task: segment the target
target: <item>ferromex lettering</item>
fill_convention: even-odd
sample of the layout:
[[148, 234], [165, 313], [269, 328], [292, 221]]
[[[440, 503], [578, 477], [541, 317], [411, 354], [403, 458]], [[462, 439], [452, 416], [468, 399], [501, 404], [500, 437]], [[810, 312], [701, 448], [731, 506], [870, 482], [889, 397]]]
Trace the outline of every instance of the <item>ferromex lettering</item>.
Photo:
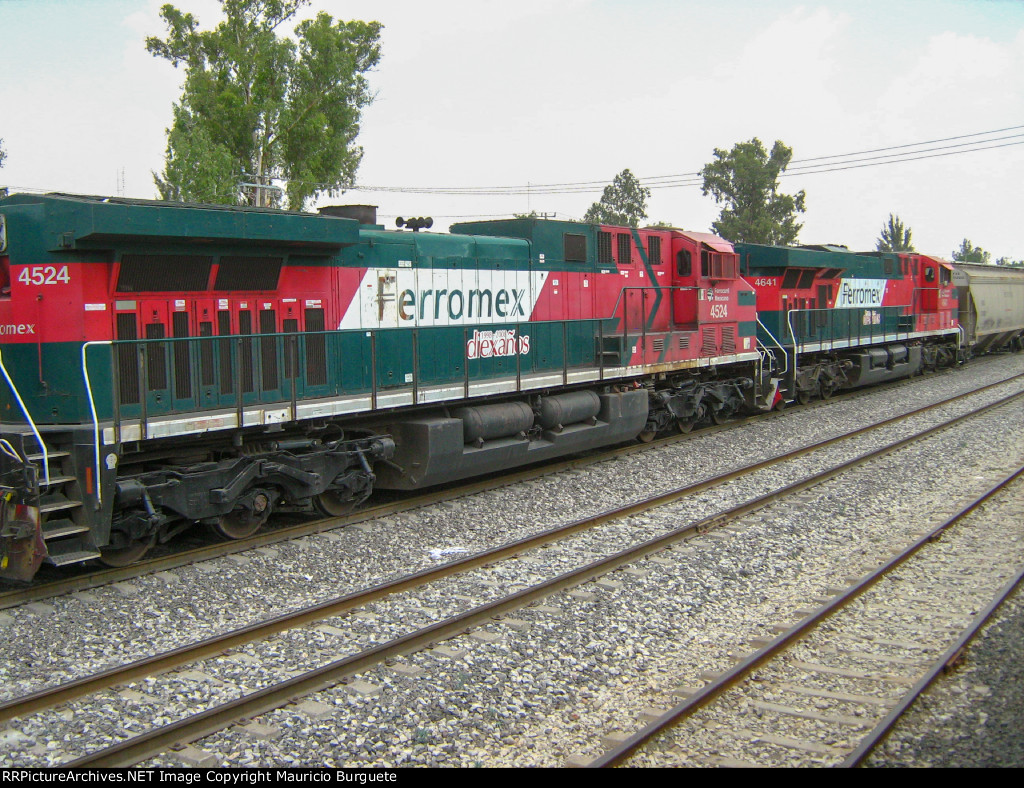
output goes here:
[[0, 324], [0, 336], [21, 335], [35, 335], [35, 324]]
[[483, 325], [493, 323], [527, 322], [531, 319], [548, 275], [546, 271], [463, 268], [429, 268], [409, 269], [367, 269], [362, 276], [338, 326], [340, 330], [357, 329]]
[[885, 279], [841, 279], [836, 300], [835, 308], [839, 309], [846, 308], [867, 308], [883, 306], [886, 283]]

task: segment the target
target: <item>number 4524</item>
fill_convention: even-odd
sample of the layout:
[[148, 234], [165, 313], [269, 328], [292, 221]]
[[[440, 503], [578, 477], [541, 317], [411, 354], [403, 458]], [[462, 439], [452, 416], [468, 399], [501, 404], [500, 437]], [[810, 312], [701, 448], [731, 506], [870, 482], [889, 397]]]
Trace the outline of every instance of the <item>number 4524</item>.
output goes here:
[[26, 285], [51, 285], [71, 282], [67, 264], [58, 268], [54, 266], [34, 266], [23, 268], [17, 278], [18, 281]]

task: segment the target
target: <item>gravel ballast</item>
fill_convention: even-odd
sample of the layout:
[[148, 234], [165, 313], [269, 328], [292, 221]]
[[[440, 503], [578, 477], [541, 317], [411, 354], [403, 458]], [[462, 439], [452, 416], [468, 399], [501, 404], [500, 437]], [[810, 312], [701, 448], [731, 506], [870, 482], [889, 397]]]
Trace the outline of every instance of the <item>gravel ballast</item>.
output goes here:
[[[1002, 414], [940, 436], [945, 456], [893, 455], [883, 481], [875, 471], [820, 488], [727, 538], [706, 537], [472, 633], [359, 677], [360, 681], [308, 698], [321, 706], [291, 706], [255, 720], [259, 728], [232, 728], [195, 745], [224, 765], [562, 765], [573, 756], [595, 752], [601, 734], [630, 728], [648, 705], [665, 703], [673, 689], [720, 669], [767, 620], [786, 616], [810, 597], [866, 565], [952, 505], [947, 479], [988, 478], [1006, 455], [1024, 456], [1018, 406], [1015, 433]], [[7, 697], [128, 659], [168, 648], [469, 552], [661, 490], [684, 484], [895, 412], [1022, 369], [1020, 357], [1006, 357], [943, 377], [941, 393], [923, 381], [797, 414], [383, 520], [370, 526], [318, 536], [114, 586], [10, 611], [4, 629], [10, 656], [0, 677]], [[281, 679], [283, 666], [304, 669], [510, 591], [547, 569], [547, 559], [533, 554], [462, 580], [476, 588], [443, 584], [376, 605], [362, 614], [324, 624], [361, 635], [340, 637], [327, 628], [253, 644], [184, 679], [146, 680], [66, 719], [60, 710], [9, 725], [0, 736], [0, 765], [45, 765], [60, 762], [84, 734], [118, 738], [122, 733], [105, 723], [103, 705], [134, 707], [152, 725]], [[577, 563], [609, 542], [663, 528], [660, 518], [692, 519], [723, 494], [714, 489], [663, 514], [638, 517], [573, 542]], [[1024, 387], [1020, 382], [989, 396], [989, 401]], [[565, 550], [551, 550], [551, 564], [567, 561]], [[180, 757], [168, 755], [157, 763], [180, 765]]]

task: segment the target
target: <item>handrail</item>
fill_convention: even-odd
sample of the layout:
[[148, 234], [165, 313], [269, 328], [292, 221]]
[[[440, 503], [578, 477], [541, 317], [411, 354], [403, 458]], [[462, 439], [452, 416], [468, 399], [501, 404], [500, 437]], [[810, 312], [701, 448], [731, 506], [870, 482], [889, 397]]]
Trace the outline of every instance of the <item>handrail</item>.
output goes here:
[[780, 372], [780, 374], [785, 374], [788, 370], [788, 355], [786, 350], [772, 333], [761, 321], [760, 318], [755, 318], [758, 325], [772, 340], [778, 348], [782, 351], [783, 357], [785, 360], [785, 366]]
[[[847, 312], [851, 313], [878, 310], [882, 315], [886, 314], [886, 310], [901, 310], [912, 309], [912, 305], [907, 304], [883, 306], [847, 309], [819, 308], [795, 308], [787, 310], [786, 325], [789, 331], [789, 335], [793, 342], [794, 349], [801, 344], [807, 344], [807, 342], [798, 342], [792, 320], [795, 313], [804, 313], [808, 314], [821, 312], [829, 314], [833, 318], [830, 327], [830, 333], [829, 342], [834, 344], [836, 340], [834, 328], [834, 322], [835, 315]], [[913, 312], [907, 313], [895, 313], [895, 317], [910, 317], [917, 318], [925, 313]], [[898, 325], [894, 333], [898, 336], [902, 333], [908, 337], [914, 331], [910, 330], [899, 331]], [[872, 329], [868, 337], [874, 339], [876, 332]], [[886, 332], [883, 327], [879, 332], [883, 337]], [[858, 331], [857, 338], [861, 338], [861, 332]], [[825, 340], [817, 340], [821, 343]]]
[[102, 479], [100, 469], [100, 438], [98, 417], [87, 366], [87, 349], [91, 346], [112, 345], [112, 340], [89, 341], [82, 344], [82, 367], [84, 380], [93, 423], [95, 470], [95, 485], [97, 503], [102, 505]]
[[[45, 485], [48, 489], [50, 485], [49, 461], [48, 450], [17, 389], [2, 360], [2, 352], [0, 352], [0, 369], [4, 377], [31, 429], [42, 451]], [[21, 460], [27, 463], [27, 456]]]

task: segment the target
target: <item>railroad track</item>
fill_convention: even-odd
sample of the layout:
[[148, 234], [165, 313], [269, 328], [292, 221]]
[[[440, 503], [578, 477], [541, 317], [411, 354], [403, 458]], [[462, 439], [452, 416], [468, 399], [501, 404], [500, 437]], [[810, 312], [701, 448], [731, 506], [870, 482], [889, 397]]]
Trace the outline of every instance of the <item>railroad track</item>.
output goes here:
[[[1021, 398], [1016, 394], [949, 422], [944, 422], [830, 468], [754, 498], [728, 510], [681, 526], [511, 595], [502, 596], [454, 616], [260, 690], [186, 719], [143, 733], [125, 742], [74, 761], [72, 765], [132, 765], [185, 742], [194, 740], [236, 722], [249, 719], [292, 700], [352, 678], [372, 666], [426, 648], [565, 589], [574, 588], [715, 527], [805, 489], [969, 418]], [[583, 532], [609, 522], [638, 516], [706, 490], [732, 482], [764, 469], [800, 458], [850, 439], [848, 435], [808, 445], [760, 463], [566, 526], [375, 588], [197, 644], [8, 703], [0, 709], [0, 718], [22, 717], [110, 687], [175, 668], [305, 624], [315, 623], [456, 573], [465, 572]], [[940, 403], [851, 433], [860, 435], [900, 422], [945, 403]]]
[[[276, 527], [244, 539], [226, 542], [219, 541], [146, 559], [126, 567], [96, 569], [22, 587], [8, 587], [0, 592], [0, 610], [123, 581], [244, 552], [372, 521], [377, 519], [575, 469], [583, 468], [594, 464], [740, 427], [767, 418], [785, 418], [795, 411], [791, 409], [732, 421], [722, 425], [708, 425], [691, 433], [660, 438], [650, 443], [620, 446], [578, 457], [447, 487], [391, 502], [374, 505], [344, 517], [327, 518]], [[830, 401], [817, 401], [801, 406], [798, 412], [811, 408], [819, 408], [838, 401], [870, 395], [880, 389], [870, 388], [835, 395]], [[965, 394], [953, 396], [935, 403], [935, 407], [1020, 379], [1023, 375], [1016, 375], [981, 387]], [[903, 381], [886, 386], [887, 390], [909, 385], [914, 381]], [[932, 376], [937, 380], [958, 370], [945, 370]]]
[[[1001, 604], [1024, 580], [1024, 555], [1007, 555], [1007, 525], [1024, 522], [1024, 466], [1020, 466], [880, 567], [830, 597], [771, 640], [751, 643], [755, 650], [722, 675], [711, 678], [705, 686], [686, 690], [688, 697], [636, 733], [607, 738], [611, 749], [591, 762], [590, 766], [783, 766], [824, 765], [857, 766], [873, 751], [912, 703], [940, 675], [954, 665], [969, 642]], [[1019, 540], [1022, 530], [1018, 525], [1012, 537]]]

